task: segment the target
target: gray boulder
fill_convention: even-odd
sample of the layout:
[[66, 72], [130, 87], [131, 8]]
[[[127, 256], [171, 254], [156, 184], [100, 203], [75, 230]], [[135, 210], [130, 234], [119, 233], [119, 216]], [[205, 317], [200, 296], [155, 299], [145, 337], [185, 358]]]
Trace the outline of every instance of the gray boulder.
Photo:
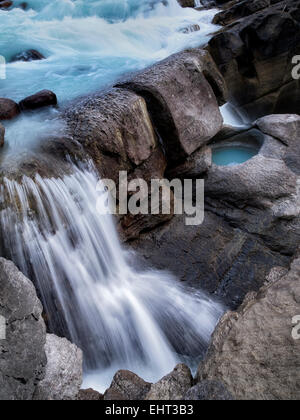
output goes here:
[[47, 334], [45, 349], [47, 358], [47, 365], [44, 379], [38, 383], [34, 397], [35, 400], [75, 400], [79, 392], [82, 382], [82, 369], [83, 355], [81, 350], [76, 346], [64, 338], [60, 338], [54, 335]]
[[214, 334], [207, 358], [204, 363], [200, 364], [197, 377], [198, 381], [209, 380], [221, 381], [226, 387], [237, 399], [257, 400], [299, 400], [300, 396], [299, 370], [300, 366], [300, 341], [293, 338], [292, 333], [294, 316], [299, 315], [300, 289], [300, 259], [296, 258], [292, 264], [288, 273], [284, 276], [282, 271], [266, 286], [261, 289], [258, 294], [252, 293], [248, 295], [238, 312], [228, 312], [221, 320]]
[[212, 401], [225, 401], [234, 400], [234, 397], [232, 396], [221, 382], [204, 380], [191, 388], [185, 395], [184, 400], [191, 400]]
[[221, 129], [223, 120], [219, 110], [218, 103], [224, 103], [226, 94], [225, 84], [210, 55], [206, 51], [198, 49], [176, 54], [157, 64], [139, 73], [118, 86], [132, 90], [145, 98], [153, 121], [161, 136], [170, 163], [175, 163], [188, 156], [204, 145]]
[[145, 381], [137, 375], [127, 370], [119, 370], [115, 375], [112, 381], [110, 388], [105, 392], [104, 396], [104, 400], [143, 400], [150, 389], [151, 384]]
[[164, 377], [158, 382], [154, 384], [152, 384], [149, 392], [144, 399], [148, 400], [182, 400], [188, 389], [191, 388], [193, 380], [190, 369], [186, 365], [182, 364], [178, 364], [172, 372]]
[[43, 378], [45, 373], [46, 357], [44, 348], [45, 344], [46, 336], [45, 324], [42, 318], [42, 305], [37, 297], [35, 289], [32, 283], [17, 269], [13, 263], [0, 258], [0, 315], [6, 319], [6, 339], [0, 341], [0, 400], [31, 400], [37, 385]]

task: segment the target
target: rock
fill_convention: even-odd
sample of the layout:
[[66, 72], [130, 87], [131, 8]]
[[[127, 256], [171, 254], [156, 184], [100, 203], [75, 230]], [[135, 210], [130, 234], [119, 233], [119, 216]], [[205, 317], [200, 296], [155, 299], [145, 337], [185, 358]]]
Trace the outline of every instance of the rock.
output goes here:
[[[145, 100], [133, 92], [123, 89], [114, 89], [78, 103], [66, 112], [65, 116], [71, 135], [83, 148], [86, 153], [94, 162], [102, 177], [112, 179], [118, 184], [120, 171], [128, 171], [128, 180], [141, 178], [148, 182], [153, 178], [158, 179], [163, 178], [167, 164], [165, 156], [160, 146], [149, 116]], [[164, 215], [160, 214], [156, 216], [148, 215], [135, 215], [127, 214], [119, 222], [119, 228], [121, 235], [128, 239], [137, 237], [141, 230], [149, 229], [172, 218], [172, 214]]]
[[11, 62], [20, 61], [28, 62], [33, 61], [46, 59], [45, 58], [39, 51], [32, 49], [31, 49], [20, 53], [19, 53], [12, 57]]
[[212, 164], [212, 152], [210, 147], [205, 146], [195, 152], [190, 156], [182, 163], [174, 168], [170, 169], [167, 173], [167, 177], [171, 179], [178, 178], [188, 179], [189, 178], [201, 178], [202, 175], [208, 171]]
[[[252, 120], [267, 114], [296, 112], [299, 107], [299, 83], [292, 78], [292, 70], [294, 66], [292, 62], [292, 57], [298, 54], [300, 46], [300, 28], [296, 13], [300, 6], [300, 0], [286, 0], [272, 5], [237, 22], [227, 27], [210, 40], [208, 49], [218, 66], [220, 71], [225, 79], [230, 93], [228, 98], [234, 105], [242, 108]], [[247, 2], [247, 8], [250, 4], [254, 6], [253, 2]], [[258, 5], [264, 2], [254, 2]]]
[[207, 380], [214, 380], [221, 381], [236, 398], [242, 400], [299, 400], [300, 396], [299, 370], [300, 364], [300, 341], [292, 339], [292, 319], [299, 313], [300, 291], [300, 259], [296, 258], [285, 276], [261, 289], [258, 294], [249, 295], [238, 312], [228, 312], [221, 320], [214, 334], [206, 362], [199, 366], [198, 381]]
[[42, 306], [37, 297], [33, 284], [16, 268], [12, 262], [0, 258], [0, 315], [6, 319], [6, 340], [0, 340], [0, 400], [32, 400], [36, 385], [43, 379], [45, 373], [46, 357], [44, 348], [46, 336], [45, 326], [42, 316]]
[[45, 377], [37, 386], [34, 398], [36, 400], [75, 400], [79, 392], [82, 382], [82, 364], [83, 358], [82, 351], [77, 347], [64, 338], [60, 338], [51, 334], [47, 334], [45, 349], [47, 358], [47, 363]]
[[[223, 137], [214, 137], [213, 142], [225, 142], [238, 144], [238, 141], [257, 142], [259, 150], [258, 155], [241, 165], [226, 167], [212, 165], [205, 176], [205, 218], [203, 224], [192, 228], [185, 225], [184, 216], [176, 216], [167, 224], [152, 231], [140, 235], [139, 239], [129, 244], [144, 257], [144, 265], [169, 270], [178, 278], [193, 287], [203, 289], [220, 297], [231, 308], [237, 308], [242, 302], [249, 291], [257, 291], [263, 286], [267, 273], [275, 266], [287, 267], [298, 246], [300, 234], [300, 185], [297, 173], [300, 168], [300, 160], [297, 143], [292, 138], [294, 119], [286, 116], [281, 120], [291, 121], [291, 128], [287, 130], [286, 136], [290, 138], [289, 144], [259, 131], [257, 127], [232, 136], [229, 129], [223, 132]], [[279, 119], [276, 127], [277, 132], [284, 132]], [[176, 177], [176, 167], [171, 175]], [[293, 166], [289, 164], [294, 156]], [[297, 129], [294, 135], [297, 140]], [[197, 178], [196, 173], [191, 179]]]
[[232, 7], [227, 8], [223, 11], [219, 13], [214, 17], [213, 22], [216, 24], [227, 25], [239, 19], [246, 17], [270, 6], [270, 0], [244, 0], [233, 4]]
[[179, 4], [183, 7], [191, 7], [191, 8], [195, 7], [195, 4], [194, 0], [178, 0]]
[[139, 73], [118, 86], [132, 90], [145, 98], [150, 113], [155, 126], [158, 130], [166, 151], [169, 165], [172, 165], [185, 158], [207, 143], [222, 127], [222, 117], [219, 110], [218, 103], [225, 103], [226, 89], [221, 76], [208, 53], [199, 49], [176, 54], [157, 64]]
[[[208, 195], [215, 198], [227, 197], [232, 202], [239, 201], [240, 203], [245, 202], [251, 202], [252, 206], [265, 207], [271, 207], [273, 200], [292, 195], [296, 193], [297, 183], [297, 176], [291, 171], [290, 171], [282, 160], [268, 158], [260, 154], [241, 165], [227, 166], [214, 166], [209, 173], [205, 188]], [[280, 183], [277, 182], [280, 178]]]
[[185, 395], [184, 400], [192, 400], [197, 401], [195, 400], [208, 401], [227, 401], [234, 400], [234, 397], [232, 396], [221, 382], [204, 380], [191, 388]]
[[83, 390], [84, 389], [80, 390], [77, 396], [77, 400], [81, 401], [90, 400], [99, 400], [97, 401], [103, 400], [103, 395], [96, 391], [92, 389], [87, 389]]
[[149, 392], [144, 399], [148, 400], [182, 400], [188, 389], [191, 388], [193, 380], [190, 369], [186, 365], [182, 364], [178, 364], [172, 372], [164, 377], [158, 382], [156, 384], [152, 384]]
[[132, 372], [125, 370], [119, 370], [115, 375], [111, 384], [110, 388], [105, 392], [104, 396], [104, 400], [124, 399], [129, 400], [143, 400], [150, 389], [151, 385], [150, 383], [146, 382], [138, 376]]
[[18, 104], [17, 104], [13, 101], [9, 99], [4, 98], [0, 98], [0, 120], [9, 120], [17, 116], [20, 112]]
[[0, 9], [7, 9], [11, 7], [13, 5], [13, 1], [7, 0], [3, 0], [5, 1], [0, 1]]
[[48, 90], [44, 90], [37, 93], [22, 100], [19, 104], [20, 108], [23, 111], [34, 110], [44, 107], [49, 106], [53, 106], [57, 105], [57, 99], [56, 95], [52, 92]]
[[0, 147], [3, 147], [5, 138], [5, 128], [1, 123], [0, 125]]
[[300, 115], [269, 115], [264, 117], [257, 120], [255, 124], [262, 132], [278, 139], [288, 146], [299, 139], [300, 127]]
[[282, 157], [285, 163], [296, 175], [300, 176], [300, 151], [299, 144], [300, 122], [300, 117], [297, 115], [271, 115], [260, 119], [256, 122], [256, 126], [263, 132], [279, 140], [288, 147], [283, 151]]
[[108, 93], [100, 95], [84, 101], [68, 111], [66, 115], [67, 122], [75, 138], [82, 144], [93, 159], [103, 177], [111, 178], [117, 181], [120, 170], [133, 170], [135, 166], [140, 165], [150, 157], [157, 147], [158, 143], [147, 109], [145, 101], [140, 97], [133, 93], [125, 90], [115, 89], [111, 89]]

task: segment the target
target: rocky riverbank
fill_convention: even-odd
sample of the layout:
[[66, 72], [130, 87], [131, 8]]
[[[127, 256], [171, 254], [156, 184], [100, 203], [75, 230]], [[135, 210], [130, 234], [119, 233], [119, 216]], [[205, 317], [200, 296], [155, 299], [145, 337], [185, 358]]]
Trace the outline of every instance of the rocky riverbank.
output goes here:
[[[195, 289], [205, 290], [225, 303], [230, 310], [220, 321], [207, 354], [194, 378], [188, 366], [181, 364], [157, 383], [151, 384], [129, 371], [117, 371], [109, 389], [102, 395], [92, 390], [79, 390], [82, 382], [82, 352], [65, 339], [47, 334], [41, 306], [32, 283], [20, 273], [14, 265], [4, 259], [0, 259], [0, 315], [6, 319], [7, 340], [0, 340], [0, 399], [161, 400], [299, 399], [300, 341], [292, 337], [293, 318], [300, 314], [300, 262], [299, 258], [300, 226], [299, 81], [292, 78], [293, 56], [300, 54], [300, 1], [208, 1], [202, 5], [223, 7], [214, 19], [222, 26], [203, 49], [192, 49], [176, 54], [149, 68], [120, 80], [113, 88], [75, 102], [60, 114], [66, 128], [64, 136], [49, 136], [31, 157], [23, 156], [21, 162], [1, 164], [1, 178], [7, 177], [19, 180], [24, 173], [29, 176], [58, 177], [70, 170], [69, 160], [86, 162], [91, 160], [101, 176], [118, 180], [118, 171], [127, 170], [131, 179], [141, 176], [148, 182], [155, 178], [205, 178], [205, 219], [202, 225], [194, 227], [185, 226], [182, 215], [130, 215], [118, 218], [118, 229], [127, 247], [140, 255], [144, 266], [170, 270], [181, 281]], [[218, 166], [211, 161], [214, 147], [221, 144], [241, 144], [256, 141], [258, 154], [239, 166]], [[219, 107], [228, 101], [252, 121], [242, 128], [224, 126]], [[20, 104], [0, 102], [0, 110], [14, 116], [40, 99], [30, 98]], [[6, 241], [7, 231], [1, 226], [1, 255], [12, 260], [14, 256]], [[4, 141], [5, 130], [0, 123], [0, 147]], [[57, 103], [51, 92], [46, 95], [51, 106]], [[34, 207], [29, 211], [32, 218], [39, 218]], [[9, 203], [4, 201], [0, 205], [2, 211]], [[190, 7], [191, 3], [183, 1], [183, 6]]]

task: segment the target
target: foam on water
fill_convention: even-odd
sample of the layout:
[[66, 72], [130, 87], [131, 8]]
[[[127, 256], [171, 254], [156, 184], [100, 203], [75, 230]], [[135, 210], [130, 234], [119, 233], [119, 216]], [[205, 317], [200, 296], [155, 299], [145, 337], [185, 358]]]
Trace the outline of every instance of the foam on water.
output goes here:
[[[32, 0], [28, 2], [31, 8], [27, 11], [16, 8], [9, 11], [0, 11], [0, 23], [1, 29], [0, 52], [7, 60], [7, 79], [0, 82], [1, 95], [17, 101], [37, 91], [45, 88], [55, 91], [61, 103], [83, 94], [97, 90], [114, 82], [120, 75], [149, 65], [187, 47], [197, 46], [207, 41], [207, 36], [215, 27], [210, 23], [213, 15], [213, 11], [198, 12], [192, 9], [179, 7], [177, 0], [170, 0], [166, 7], [159, 1], [155, 2], [148, 0], [92, 0], [88, 1], [78, 0], [56, 0], [49, 2], [45, 0]], [[48, 59], [40, 61], [8, 63], [14, 55], [28, 49], [37, 49]], [[180, 31], [192, 24], [199, 24], [201, 30], [187, 34]]]
[[20, 183], [6, 179], [1, 189], [1, 198], [5, 197], [6, 208], [0, 212], [0, 233], [6, 237], [6, 252], [30, 278], [34, 278], [39, 288], [52, 330], [64, 332], [84, 350], [86, 374], [84, 386], [104, 391], [110, 384], [113, 374], [120, 369], [129, 369], [149, 381], [156, 381], [174, 368], [177, 363], [187, 357], [198, 358], [206, 347], [217, 322], [224, 308], [200, 291], [183, 288], [170, 273], [159, 271], [137, 269], [137, 256], [127, 252], [121, 247], [112, 217], [98, 214], [96, 209], [105, 209], [107, 197], [103, 190], [100, 194], [96, 192], [97, 177], [93, 171], [74, 168], [73, 174], [65, 176], [61, 179], [42, 179], [39, 175], [34, 179], [24, 177]]

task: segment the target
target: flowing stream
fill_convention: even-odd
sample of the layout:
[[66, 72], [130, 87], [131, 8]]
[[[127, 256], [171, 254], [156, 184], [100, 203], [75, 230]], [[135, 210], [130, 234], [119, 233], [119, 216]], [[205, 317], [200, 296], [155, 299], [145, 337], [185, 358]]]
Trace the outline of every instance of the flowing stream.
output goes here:
[[[137, 257], [121, 247], [112, 216], [101, 216], [96, 210], [97, 201], [105, 205], [106, 199], [105, 193], [96, 192], [97, 176], [93, 168], [79, 168], [74, 164], [73, 171], [60, 178], [23, 177], [17, 181], [6, 178], [0, 188], [0, 232], [5, 241], [5, 255], [14, 260], [21, 270], [36, 282], [48, 316], [47, 323], [52, 331], [63, 331], [85, 351], [85, 387], [91, 386], [101, 391], [108, 387], [115, 371], [121, 368], [130, 369], [150, 381], [155, 381], [173, 369], [179, 360], [197, 360], [205, 348], [223, 310], [222, 306], [198, 291], [185, 289], [170, 273], [138, 269]], [[203, 44], [214, 27], [211, 22], [214, 11], [197, 11], [179, 6], [176, 0], [168, 0], [167, 4], [157, 0], [29, 0], [27, 11], [20, 8], [0, 12], [0, 53], [7, 61], [7, 80], [0, 80], [0, 96], [19, 100], [42, 89], [49, 89], [56, 92], [60, 105], [65, 105], [74, 98], [109, 86], [125, 73], [140, 69], [187, 47], [195, 47]], [[16, 155], [23, 149], [32, 148], [32, 142], [40, 140], [43, 134], [63, 130], [56, 118], [58, 110], [44, 110], [32, 115], [22, 115], [15, 120], [6, 123], [6, 150], [1, 152]], [[28, 49], [36, 49], [46, 56], [46, 60], [27, 62], [10, 62], [13, 56]], [[201, 30], [194, 32], [185, 31], [191, 25], [199, 25]], [[15, 0], [16, 5], [23, 3]]]

